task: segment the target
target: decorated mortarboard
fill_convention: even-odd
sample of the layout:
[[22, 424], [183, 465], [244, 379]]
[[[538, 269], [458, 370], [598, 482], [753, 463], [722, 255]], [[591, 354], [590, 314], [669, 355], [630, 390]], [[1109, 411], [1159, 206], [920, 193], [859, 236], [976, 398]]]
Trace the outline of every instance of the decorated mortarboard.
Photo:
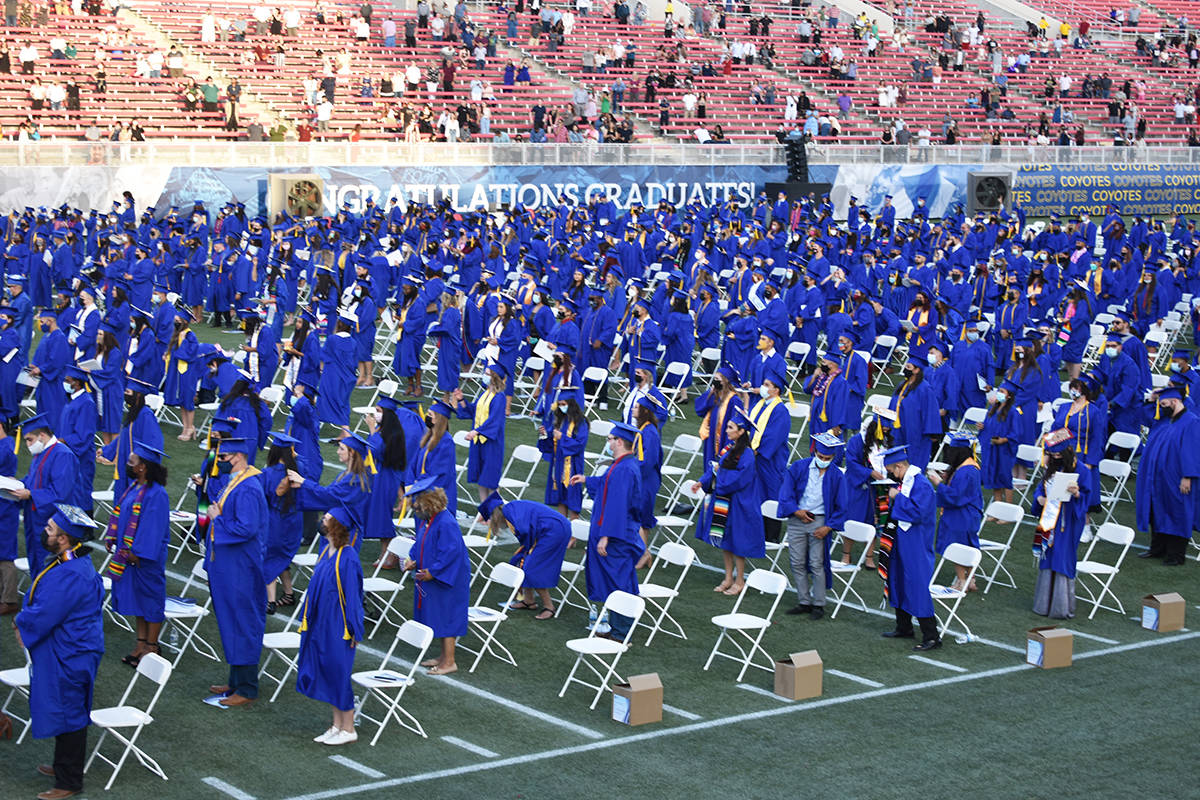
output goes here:
[[962, 432], [954, 432], [949, 435], [948, 441], [948, 445], [952, 447], [973, 447], [977, 441], [976, 437], [968, 433]]
[[640, 405], [649, 409], [657, 414], [661, 414], [667, 410], [664, 404], [656, 397], [648, 393], [640, 395], [634, 405]]
[[484, 520], [490, 519], [494, 511], [503, 505], [503, 500], [499, 493], [494, 491], [488, 496], [476, 507], [479, 514]]
[[929, 366], [927, 360], [922, 356], [915, 354], [910, 354], [907, 359], [906, 363], [921, 369], [925, 369]]
[[144, 461], [161, 465], [163, 458], [170, 458], [160, 449], [141, 441], [134, 441], [132, 447], [132, 452]]
[[840, 438], [828, 432], [823, 432], [813, 436], [812, 438], [817, 450], [823, 453], [830, 454], [836, 453], [844, 444]]
[[431, 474], [421, 478], [406, 487], [405, 496], [412, 496], [436, 488], [437, 476]]
[[1048, 432], [1043, 438], [1043, 450], [1048, 453], [1056, 453], [1064, 451], [1074, 442], [1075, 436], [1068, 428], [1061, 428]]
[[744, 430], [754, 430], [754, 425], [743, 408], [737, 407], [729, 412], [727, 420], [731, 422]]
[[349, 309], [339, 310], [338, 319], [352, 324], [357, 325], [359, 321], [357, 314]]
[[357, 514], [352, 507], [343, 502], [339, 502], [338, 504], [329, 509], [327, 513], [341, 524], [348, 531], [352, 531], [360, 528], [360, 522]]
[[84, 510], [75, 505], [64, 503], [54, 503], [55, 511], [51, 518], [55, 525], [72, 538], [77, 540], [84, 541], [91, 539], [94, 535], [94, 531], [100, 527]]
[[6, 285], [12, 285], [23, 286], [27, 284], [29, 279], [27, 275], [16, 273], [11, 273], [6, 276], [4, 281]]
[[282, 432], [271, 431], [267, 434], [274, 446], [293, 447], [300, 444], [300, 440], [292, 436]]
[[885, 466], [908, 460], [907, 445], [899, 445], [883, 451], [882, 455]]
[[399, 401], [390, 396], [385, 395], [381, 395], [376, 398], [375, 403], [376, 406], [387, 410], [397, 411], [400, 405]]

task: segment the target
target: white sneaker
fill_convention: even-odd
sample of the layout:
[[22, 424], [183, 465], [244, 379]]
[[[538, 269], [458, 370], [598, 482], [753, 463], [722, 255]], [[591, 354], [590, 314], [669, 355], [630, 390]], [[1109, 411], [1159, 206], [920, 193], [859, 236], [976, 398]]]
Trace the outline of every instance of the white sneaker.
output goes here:
[[1092, 541], [1094, 537], [1092, 525], [1088, 524], [1084, 528], [1081, 537], [1081, 543], [1088, 543]]
[[325, 743], [329, 737], [338, 732], [338, 729], [332, 725], [328, 730], [318, 736], [313, 738], [313, 741], [317, 743]]
[[330, 746], [338, 746], [356, 742], [358, 738], [356, 731], [347, 731], [336, 729], [334, 734], [324, 740], [323, 744]]

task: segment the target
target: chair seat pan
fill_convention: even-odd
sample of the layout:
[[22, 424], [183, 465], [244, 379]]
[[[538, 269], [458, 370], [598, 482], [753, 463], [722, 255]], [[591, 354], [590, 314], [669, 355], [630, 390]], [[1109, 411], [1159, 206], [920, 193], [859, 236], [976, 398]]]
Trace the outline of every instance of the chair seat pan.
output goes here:
[[172, 607], [169, 603], [164, 613], [167, 619], [190, 619], [207, 616], [209, 613], [208, 609], [198, 605], [188, 607], [180, 606]]
[[363, 591], [367, 593], [389, 593], [399, 589], [399, 583], [390, 579], [378, 577], [368, 577], [363, 579]]
[[638, 594], [642, 597], [647, 598], [662, 599], [675, 597], [679, 594], [674, 588], [653, 584], [643, 584], [638, 587]]
[[367, 688], [398, 688], [412, 684], [413, 680], [394, 671], [388, 670], [377, 670], [373, 671], [353, 673], [351, 677], [353, 682]]
[[0, 671], [0, 683], [10, 687], [28, 687], [30, 682], [29, 667], [19, 667]]
[[580, 654], [597, 655], [613, 655], [625, 651], [626, 648], [624, 644], [609, 639], [589, 637], [569, 640], [565, 645], [571, 650]]
[[192, 522], [196, 520], [197, 515], [193, 512], [174, 510], [170, 512], [169, 517], [170, 521], [174, 523], [187, 522]]
[[501, 621], [507, 619], [507, 614], [499, 610], [478, 606], [473, 606], [468, 609], [468, 620], [478, 622], [492, 622]]
[[931, 596], [941, 599], [952, 599], [966, 596], [965, 592], [953, 589], [952, 587], [934, 584], [930, 586], [930, 590]]
[[464, 542], [466, 547], [471, 548], [489, 548], [493, 546], [494, 542], [486, 537], [478, 534], [469, 534], [464, 536]]
[[765, 627], [769, 625], [770, 621], [762, 617], [745, 613], [739, 612], [713, 616], [711, 622], [721, 628], [743, 630], [751, 630]]
[[859, 566], [856, 564], [844, 564], [840, 563], [831, 564], [831, 571], [835, 573], [851, 573], [859, 570]]
[[529, 486], [526, 482], [508, 478], [502, 478], [499, 482], [499, 488], [514, 489], [521, 489]]
[[979, 550], [1005, 550], [1009, 549], [1007, 544], [986, 539], [981, 538], [979, 541]]
[[658, 525], [665, 527], [686, 527], [691, 524], [689, 520], [678, 516], [669, 515], [667, 516], [657, 518]]
[[274, 650], [291, 649], [298, 649], [301, 642], [301, 637], [299, 633], [295, 631], [286, 631], [282, 632], [273, 632], [264, 634], [262, 643], [265, 648]]
[[564, 562], [561, 567], [560, 572], [569, 573], [577, 573], [583, 571], [584, 569], [583, 565], [573, 562]]
[[1115, 566], [1093, 561], [1081, 561], [1076, 566], [1077, 571], [1095, 575], [1103, 575], [1114, 574], [1119, 571]]
[[310, 567], [315, 566], [320, 555], [316, 553], [304, 553], [293, 556], [293, 564], [297, 566]]
[[665, 475], [678, 475], [685, 474], [685, 470], [681, 467], [669, 466], [661, 466], [659, 473]]
[[90, 717], [92, 723], [98, 726], [108, 728], [134, 727], [153, 722], [153, 718], [140, 709], [130, 706], [119, 706], [93, 710]]
[[114, 491], [109, 490], [92, 491], [92, 499], [97, 502], [110, 503], [114, 501]]

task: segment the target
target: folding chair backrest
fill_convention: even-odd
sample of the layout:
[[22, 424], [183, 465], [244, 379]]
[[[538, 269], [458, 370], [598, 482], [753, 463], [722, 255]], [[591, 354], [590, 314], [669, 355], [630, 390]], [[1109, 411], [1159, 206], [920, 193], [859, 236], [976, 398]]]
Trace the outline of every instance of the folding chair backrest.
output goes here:
[[765, 569], [759, 568], [752, 571], [746, 580], [745, 591], [752, 589], [767, 594], [781, 595], [788, 586], [788, 580], [784, 575]]
[[958, 543], [954, 543], [947, 546], [943, 554], [944, 559], [949, 561], [955, 564], [969, 569], [977, 566], [980, 562], [982, 553], [979, 549]]
[[612, 423], [606, 420], [598, 420], [590, 424], [588, 433], [592, 436], [596, 436], [602, 439], [606, 439], [611, 432], [613, 427]]
[[584, 369], [583, 380], [587, 382], [604, 383], [610, 375], [604, 367], [595, 366]]
[[875, 530], [874, 526], [858, 521], [849, 520], [844, 523], [842, 531], [843, 537], [857, 543], [867, 544], [875, 537]]
[[571, 535], [573, 539], [583, 542], [587, 542], [589, 538], [590, 526], [590, 522], [582, 519], [574, 519], [570, 521]]
[[489, 582], [494, 582], [510, 588], [520, 588], [524, 582], [525, 576], [524, 571], [520, 568], [508, 563], [500, 563], [493, 566], [489, 578]]
[[966, 424], [980, 424], [985, 421], [986, 417], [987, 409], [983, 407], [970, 407], [965, 410], [963, 416], [963, 422]]
[[1017, 449], [1016, 458], [1021, 461], [1030, 462], [1036, 464], [1040, 464], [1042, 453], [1042, 449], [1036, 445], [1024, 444], [1019, 444]]
[[686, 568], [692, 564], [696, 557], [695, 551], [690, 547], [684, 544], [676, 542], [668, 542], [660, 547], [657, 555], [660, 560], [673, 565]]
[[263, 388], [259, 394], [262, 401], [273, 409], [283, 398], [283, 392], [282, 388], [275, 386], [269, 386]]
[[150, 409], [152, 413], [157, 414], [164, 404], [164, 397], [159, 394], [145, 395], [145, 405]]
[[138, 661], [137, 674], [143, 676], [161, 686], [167, 682], [171, 676], [173, 669], [169, 660], [157, 654], [149, 653], [142, 656]]
[[406, 620], [399, 629], [396, 638], [384, 659], [383, 667], [386, 668], [391, 655], [394, 650], [396, 642], [402, 641], [413, 648], [423, 651], [431, 644], [434, 637], [433, 629], [422, 623], [412, 620]]
[[787, 405], [790, 416], [795, 419], [807, 419], [810, 414], [810, 404], [801, 402], [794, 402]]
[[1128, 450], [1135, 450], [1140, 443], [1140, 436], [1134, 433], [1119, 431], [1115, 431], [1110, 436], [1107, 443], [1107, 447]]
[[[721, 354], [719, 348], [713, 347], [702, 349], [700, 354], [702, 359], [707, 360], [714, 361], [719, 359]], [[596, 370], [601, 368], [592, 368]]]
[[683, 362], [671, 362], [666, 366], [664, 375], [672, 375], [681, 377], [686, 376], [690, 369], [690, 365]]
[[1126, 462], [1113, 459], [1102, 459], [1098, 464], [1098, 470], [1102, 476], [1120, 480], [1128, 477], [1131, 471], [1131, 465]]
[[203, 561], [196, 561], [181, 591], [181, 596], [185, 596], [185, 593], [192, 587], [193, 583], [199, 586], [207, 587], [208, 581], [206, 571], [203, 566]]
[[412, 547], [415, 543], [414, 539], [408, 537], [396, 536], [389, 542], [387, 550], [389, 555], [393, 555], [402, 562], [408, 558]]
[[634, 619], [635, 626], [644, 610], [645, 602], [641, 597], [619, 590], [614, 590], [605, 601], [605, 606], [610, 613], [614, 613]]
[[1024, 510], [1019, 506], [1015, 504], [998, 501], [992, 501], [988, 505], [985, 511], [985, 518], [990, 517], [1006, 523], [1015, 523], [1022, 519], [1024, 515]]
[[1096, 530], [1096, 539], [1105, 541], [1118, 546], [1125, 547], [1129, 546], [1133, 541], [1135, 537], [1135, 533], [1133, 529], [1129, 527], [1115, 523], [1105, 523]]
[[780, 520], [784, 518], [778, 517], [778, 507], [779, 505], [777, 500], [767, 500], [762, 503], [760, 508], [762, 516], [777, 520]]
[[673, 450], [690, 453], [700, 451], [703, 446], [703, 441], [696, 436], [691, 434], [679, 434], [675, 439], [672, 446]]
[[512, 453], [512, 458], [517, 461], [528, 463], [536, 463], [541, 461], [541, 451], [535, 446], [522, 444], [517, 446]]

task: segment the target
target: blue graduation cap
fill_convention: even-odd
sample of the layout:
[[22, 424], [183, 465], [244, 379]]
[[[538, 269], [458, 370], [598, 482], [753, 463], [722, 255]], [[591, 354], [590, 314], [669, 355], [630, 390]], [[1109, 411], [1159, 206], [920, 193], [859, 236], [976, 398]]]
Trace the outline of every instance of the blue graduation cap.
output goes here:
[[928, 361], [922, 356], [914, 354], [910, 354], [905, 364], [910, 364], [923, 370], [928, 368]]
[[506, 380], [509, 376], [507, 368], [499, 362], [491, 362], [485, 367], [499, 377]]
[[907, 445], [900, 445], [885, 450], [882, 455], [885, 466], [908, 460]]
[[5, 285], [25, 286], [28, 282], [28, 276], [23, 274], [11, 273], [6, 276], [5, 281]]
[[380, 395], [376, 400], [375, 405], [386, 410], [398, 411], [400, 404], [396, 399], [390, 396]]
[[973, 448], [977, 441], [976, 437], [968, 433], [962, 432], [954, 432], [949, 435], [948, 446], [953, 447], [960, 447]]
[[357, 453], [361, 456], [365, 457], [368, 451], [368, 446], [366, 441], [356, 434], [353, 433], [337, 441]]
[[329, 509], [327, 513], [341, 524], [348, 531], [352, 531], [360, 528], [360, 522], [358, 518], [358, 514], [350, 506], [343, 502], [339, 502], [337, 505]]
[[271, 431], [267, 434], [274, 446], [293, 447], [300, 444], [300, 440], [292, 436], [282, 432]]
[[635, 405], [639, 405], [647, 408], [656, 414], [660, 416], [666, 411], [666, 406], [656, 397], [649, 394], [643, 394], [636, 400]]
[[94, 535], [93, 531], [100, 526], [82, 509], [75, 505], [64, 503], [54, 503], [55, 511], [51, 518], [52, 522], [60, 529], [73, 539], [84, 541], [91, 539]]
[[745, 430], [752, 430], [754, 426], [743, 408], [737, 407], [730, 412], [727, 419], [739, 427]]
[[714, 374], [724, 376], [731, 384], [736, 385], [739, 380], [737, 370], [731, 365], [726, 364], [718, 367]]
[[217, 417], [212, 420], [211, 427], [212, 432], [218, 434], [232, 434], [240, 423], [239, 419], [232, 417]]
[[405, 496], [413, 496], [436, 488], [437, 475], [426, 475], [406, 487]]
[[454, 418], [454, 410], [449, 405], [439, 399], [430, 405], [430, 411], [438, 414], [449, 419]]
[[827, 432], [823, 432], [813, 436], [812, 439], [818, 451], [824, 454], [834, 454], [843, 446], [843, 442], [839, 437]]
[[638, 435], [638, 430], [634, 427], [623, 422], [619, 421], [613, 423], [610, 435], [631, 443], [635, 440]]
[[1172, 359], [1180, 359], [1186, 362], [1191, 360], [1191, 352], [1183, 348], [1176, 348], [1172, 354]]
[[503, 500], [499, 493], [494, 491], [477, 506], [477, 510], [480, 516], [485, 520], [490, 519], [494, 511], [503, 505]]
[[44, 430], [53, 433], [53, 428], [49, 416], [45, 413], [36, 413], [19, 425], [22, 435], [40, 430]]
[[189, 311], [182, 307], [176, 307], [175, 314], [176, 319], [183, 321], [186, 323], [190, 323], [194, 321], [192, 314]]
[[157, 464], [161, 464], [163, 459], [169, 457], [161, 450], [143, 442], [139, 441], [134, 441], [132, 447], [132, 452], [144, 461]]
[[52, 308], [48, 307], [40, 310], [37, 316], [40, 318], [44, 317], [51, 318], [57, 320], [57, 312]]
[[785, 368], [782, 363], [773, 363], [769, 361], [765, 364], [762, 376], [762, 382], [769, 382], [782, 391], [787, 385], [787, 381]]
[[1109, 333], [1106, 338], [1106, 343], [1110, 343], [1120, 345], [1123, 343], [1124, 337], [1119, 334], [1115, 333]]
[[1181, 386], [1171, 385], [1157, 392], [1157, 396], [1159, 400], [1170, 399], [1186, 400], [1185, 388]]
[[158, 387], [139, 379], [129, 376], [126, 380], [126, 389], [145, 395], [158, 394]]
[[81, 381], [86, 385], [90, 383], [91, 380], [90, 375], [87, 371], [75, 365], [68, 365], [65, 370], [65, 377], [75, 379]]

